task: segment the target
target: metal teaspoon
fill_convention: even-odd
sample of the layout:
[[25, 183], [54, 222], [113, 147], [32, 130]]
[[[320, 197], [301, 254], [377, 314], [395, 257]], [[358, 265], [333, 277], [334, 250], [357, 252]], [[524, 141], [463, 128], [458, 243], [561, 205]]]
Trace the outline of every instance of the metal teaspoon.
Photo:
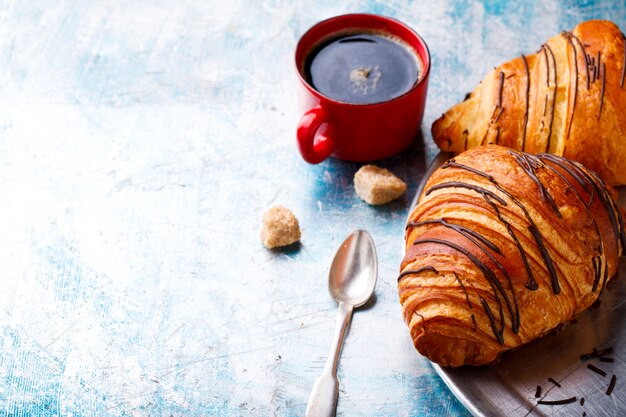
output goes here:
[[351, 319], [353, 309], [361, 306], [367, 302], [373, 293], [377, 278], [377, 258], [374, 243], [368, 232], [361, 230], [356, 230], [347, 237], [337, 251], [333, 260], [329, 274], [329, 290], [331, 295], [339, 305], [336, 328], [329, 356], [322, 374], [316, 379], [307, 404], [305, 417], [335, 417], [339, 388], [339, 382], [337, 378], [337, 366], [346, 329]]

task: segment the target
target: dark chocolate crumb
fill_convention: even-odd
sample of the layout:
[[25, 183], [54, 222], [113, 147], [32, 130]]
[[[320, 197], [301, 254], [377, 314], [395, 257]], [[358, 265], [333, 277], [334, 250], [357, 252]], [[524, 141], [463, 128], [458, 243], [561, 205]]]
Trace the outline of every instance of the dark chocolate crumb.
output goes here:
[[606, 392], [606, 395], [611, 395], [615, 386], [617, 380], [616, 375], [613, 375], [612, 377], [609, 385]]

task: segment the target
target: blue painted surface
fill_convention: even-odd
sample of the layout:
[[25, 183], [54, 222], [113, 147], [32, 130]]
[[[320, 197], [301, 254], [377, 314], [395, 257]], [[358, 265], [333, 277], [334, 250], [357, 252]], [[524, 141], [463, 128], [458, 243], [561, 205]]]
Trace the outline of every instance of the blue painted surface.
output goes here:
[[[506, 60], [534, 50], [549, 37], [588, 18], [609, 18], [626, 28], [626, 7], [616, 2], [424, 1], [229, 1], [79, 2], [41, 0], [0, 3], [0, 371], [0, 416], [301, 416], [314, 378], [321, 372], [332, 336], [336, 307], [325, 289], [328, 267], [337, 246], [355, 228], [369, 229], [377, 245], [380, 267], [374, 303], [355, 314], [339, 367], [341, 390], [338, 416], [469, 416], [425, 361], [414, 351], [400, 312], [395, 286], [407, 207], [424, 170], [437, 151], [428, 128], [438, 115], [471, 91], [489, 69]], [[423, 135], [407, 153], [379, 162], [409, 183], [407, 196], [382, 208], [369, 207], [355, 196], [351, 177], [360, 165], [331, 160], [314, 167], [302, 162], [295, 148], [294, 132], [297, 121], [293, 53], [298, 37], [315, 22], [345, 12], [381, 13], [402, 20], [420, 32], [430, 47], [433, 63]], [[301, 245], [272, 251], [264, 249], [258, 237], [262, 212], [274, 203], [289, 206], [299, 218], [303, 234]]]

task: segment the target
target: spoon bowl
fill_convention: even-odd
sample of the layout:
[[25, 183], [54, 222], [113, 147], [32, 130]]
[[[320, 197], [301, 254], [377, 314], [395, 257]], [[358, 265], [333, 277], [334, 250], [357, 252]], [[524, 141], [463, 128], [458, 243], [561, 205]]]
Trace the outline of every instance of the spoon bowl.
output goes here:
[[377, 259], [373, 241], [368, 232], [361, 230], [356, 230], [345, 239], [335, 255], [329, 273], [329, 291], [331, 295], [338, 303], [342, 302], [356, 308], [361, 306], [369, 300], [375, 288], [377, 277]]

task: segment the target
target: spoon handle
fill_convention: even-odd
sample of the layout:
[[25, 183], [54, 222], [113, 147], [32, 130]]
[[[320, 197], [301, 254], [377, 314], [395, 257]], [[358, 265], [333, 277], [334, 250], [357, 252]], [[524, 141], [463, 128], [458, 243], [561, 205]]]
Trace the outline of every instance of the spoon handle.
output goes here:
[[305, 417], [334, 417], [336, 413], [336, 408], [339, 389], [339, 382], [336, 375], [339, 358], [346, 330], [351, 318], [353, 310], [353, 306], [340, 302], [337, 317], [337, 323], [332, 345], [323, 373], [316, 379], [308, 401]]

